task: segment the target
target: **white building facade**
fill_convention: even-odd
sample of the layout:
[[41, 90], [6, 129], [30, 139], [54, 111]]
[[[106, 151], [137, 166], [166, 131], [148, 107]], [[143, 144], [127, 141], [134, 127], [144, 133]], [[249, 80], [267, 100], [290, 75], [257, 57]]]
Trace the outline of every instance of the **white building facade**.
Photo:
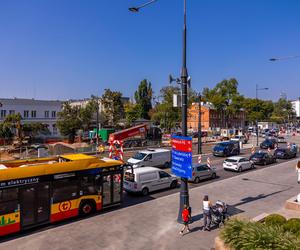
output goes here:
[[297, 100], [291, 101], [294, 111], [295, 109], [297, 119], [299, 120], [300, 118], [300, 98]]
[[0, 98], [0, 123], [4, 120], [7, 115], [12, 114], [20, 114], [22, 118], [21, 124], [37, 122], [47, 125], [52, 137], [53, 136], [60, 136], [60, 134], [56, 124], [57, 122], [57, 116], [59, 111], [60, 113], [62, 106], [62, 101], [42, 100], [29, 99], [11, 98], [13, 99]]

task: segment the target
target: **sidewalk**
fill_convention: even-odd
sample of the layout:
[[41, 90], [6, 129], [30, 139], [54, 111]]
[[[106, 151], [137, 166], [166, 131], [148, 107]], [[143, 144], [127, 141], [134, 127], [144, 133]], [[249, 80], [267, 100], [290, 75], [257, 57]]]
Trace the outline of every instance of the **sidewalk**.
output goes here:
[[27, 249], [55, 249], [59, 250], [72, 249], [109, 249], [113, 250], [130, 249], [201, 249], [208, 250], [213, 248], [214, 238], [218, 233], [217, 229], [207, 232], [202, 232], [202, 215], [201, 206], [203, 194], [208, 194], [213, 201], [220, 199], [226, 201], [231, 207], [230, 212], [238, 216], [252, 218], [264, 212], [269, 213], [279, 210], [283, 207], [286, 200], [300, 192], [300, 186], [296, 181], [295, 165], [297, 160], [270, 167], [213, 183], [195, 188], [190, 190], [190, 202], [195, 222], [191, 226], [192, 232], [183, 236], [178, 235], [181, 227], [176, 221], [178, 209], [179, 197], [178, 193], [133, 206], [97, 215], [93, 217], [73, 222], [12, 240], [0, 244], [0, 248], [8, 250]]

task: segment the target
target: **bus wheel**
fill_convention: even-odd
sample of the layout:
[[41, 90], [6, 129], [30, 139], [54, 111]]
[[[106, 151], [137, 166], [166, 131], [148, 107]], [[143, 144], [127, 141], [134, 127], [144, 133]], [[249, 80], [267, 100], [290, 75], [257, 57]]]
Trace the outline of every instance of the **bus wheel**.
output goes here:
[[80, 211], [79, 211], [81, 215], [87, 215], [93, 213], [95, 210], [95, 204], [91, 201], [84, 201], [80, 206]]

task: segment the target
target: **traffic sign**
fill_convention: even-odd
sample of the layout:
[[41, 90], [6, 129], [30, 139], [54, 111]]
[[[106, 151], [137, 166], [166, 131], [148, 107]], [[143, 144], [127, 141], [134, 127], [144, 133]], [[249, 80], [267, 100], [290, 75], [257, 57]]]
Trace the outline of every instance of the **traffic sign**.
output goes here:
[[178, 136], [173, 136], [172, 139], [172, 171], [176, 176], [189, 179], [190, 178], [192, 178], [192, 138], [190, 137]]

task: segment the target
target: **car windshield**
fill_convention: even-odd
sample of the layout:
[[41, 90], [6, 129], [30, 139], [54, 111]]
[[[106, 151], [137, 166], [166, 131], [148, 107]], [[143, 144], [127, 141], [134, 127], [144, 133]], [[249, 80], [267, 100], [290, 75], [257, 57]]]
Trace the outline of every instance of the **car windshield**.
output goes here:
[[233, 163], [238, 161], [235, 159], [227, 159], [224, 161], [229, 162], [233, 162]]
[[263, 157], [264, 155], [264, 153], [256, 153], [252, 156], [255, 157]]
[[220, 143], [218, 144], [217, 145], [217, 146], [221, 147], [225, 147], [229, 144], [224, 143]]
[[145, 158], [144, 157], [147, 155], [144, 153], [137, 152], [132, 158], [137, 160], [141, 160]]

